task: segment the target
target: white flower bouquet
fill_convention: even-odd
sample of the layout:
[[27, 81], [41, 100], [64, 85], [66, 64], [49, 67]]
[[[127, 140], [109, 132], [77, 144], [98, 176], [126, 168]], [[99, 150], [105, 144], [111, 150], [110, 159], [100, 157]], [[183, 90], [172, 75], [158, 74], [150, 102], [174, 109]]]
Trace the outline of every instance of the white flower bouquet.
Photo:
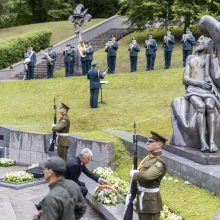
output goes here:
[[168, 207], [165, 205], [164, 204], [163, 209], [161, 212], [160, 220], [181, 220], [184, 219], [180, 216], [179, 216], [176, 214], [170, 211]]
[[1, 180], [5, 181], [14, 182], [21, 182], [33, 180], [34, 178], [33, 174], [29, 173], [25, 171], [19, 171], [15, 172], [11, 172], [4, 175]]
[[14, 166], [15, 165], [15, 161], [10, 159], [4, 158], [0, 158], [0, 167], [7, 167]]

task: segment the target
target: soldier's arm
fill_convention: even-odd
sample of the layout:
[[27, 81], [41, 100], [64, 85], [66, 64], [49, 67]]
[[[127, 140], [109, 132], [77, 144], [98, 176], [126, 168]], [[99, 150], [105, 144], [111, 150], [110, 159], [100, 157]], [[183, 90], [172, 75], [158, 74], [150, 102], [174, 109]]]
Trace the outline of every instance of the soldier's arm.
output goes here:
[[78, 192], [78, 197], [76, 202], [75, 211], [75, 219], [77, 220], [81, 218], [84, 214], [86, 211], [87, 206], [84, 198], [81, 192], [81, 190], [78, 186], [78, 185], [75, 186], [79, 189], [75, 190]]
[[133, 179], [133, 180], [137, 181], [141, 180], [142, 181], [150, 181], [156, 179], [161, 176], [165, 174], [166, 170], [166, 168], [163, 163], [162, 163], [158, 161], [155, 164], [148, 169], [144, 171], [140, 171], [134, 174]]
[[52, 131], [58, 131], [62, 129], [67, 126], [67, 121], [64, 119], [62, 119], [57, 125], [52, 128]]
[[97, 182], [98, 182], [98, 181], [100, 177], [98, 176], [97, 176], [90, 171], [85, 165], [82, 170], [84, 174], [85, 174], [90, 178]]

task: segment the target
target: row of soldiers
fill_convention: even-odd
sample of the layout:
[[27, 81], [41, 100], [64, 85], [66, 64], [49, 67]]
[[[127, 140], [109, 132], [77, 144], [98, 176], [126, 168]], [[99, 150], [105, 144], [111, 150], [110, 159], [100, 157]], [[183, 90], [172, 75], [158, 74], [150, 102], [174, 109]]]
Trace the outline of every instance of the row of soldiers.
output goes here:
[[[156, 52], [158, 47], [156, 40], [153, 38], [152, 34], [149, 34], [147, 39], [144, 44], [144, 46], [146, 50], [145, 54], [146, 56], [146, 70], [153, 70], [156, 56]], [[172, 31], [168, 29], [165, 36], [163, 37], [163, 41], [162, 45], [164, 53], [164, 68], [166, 69], [170, 68], [171, 64], [172, 53], [174, 46], [175, 41], [174, 37], [171, 32]], [[186, 28], [186, 32], [183, 34], [181, 39], [183, 55], [183, 66], [185, 67], [187, 57], [192, 54], [193, 46], [196, 43], [195, 38], [192, 33], [191, 33], [189, 28]], [[137, 64], [138, 54], [140, 51], [140, 47], [136, 40], [135, 41], [134, 37], [129, 45], [128, 51], [130, 52], [130, 66], [131, 72], [135, 72], [137, 69]]]

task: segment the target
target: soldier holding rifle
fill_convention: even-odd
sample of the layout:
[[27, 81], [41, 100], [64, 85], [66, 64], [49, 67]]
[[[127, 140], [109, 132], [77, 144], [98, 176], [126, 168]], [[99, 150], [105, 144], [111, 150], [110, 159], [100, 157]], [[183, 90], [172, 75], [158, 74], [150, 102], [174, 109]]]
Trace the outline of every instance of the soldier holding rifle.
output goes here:
[[186, 31], [186, 33], [182, 35], [181, 44], [182, 42], [183, 58], [183, 65], [185, 68], [186, 62], [186, 60], [189, 55], [192, 55], [193, 44], [194, 46], [196, 42], [195, 43], [195, 38], [190, 31], [190, 30], [187, 26]]
[[[162, 211], [162, 201], [159, 189], [160, 183], [162, 179], [166, 172], [166, 165], [162, 156], [162, 149], [167, 139], [163, 137], [155, 132], [151, 131], [152, 137], [148, 138], [146, 145], [147, 145], [148, 155], [142, 160], [137, 169], [133, 169], [130, 171], [130, 175], [133, 181], [137, 181], [138, 196], [137, 197], [137, 209], [139, 220], [160, 220], [160, 211]], [[129, 194], [128, 197], [129, 199]]]
[[61, 118], [59, 119], [58, 124], [53, 124], [52, 126], [52, 130], [57, 132], [57, 147], [58, 155], [66, 161], [67, 161], [67, 154], [69, 146], [69, 142], [70, 142], [69, 138], [69, 134], [70, 124], [69, 118], [67, 113], [69, 109], [69, 107], [63, 103], [61, 103], [59, 109], [59, 113], [61, 114]]

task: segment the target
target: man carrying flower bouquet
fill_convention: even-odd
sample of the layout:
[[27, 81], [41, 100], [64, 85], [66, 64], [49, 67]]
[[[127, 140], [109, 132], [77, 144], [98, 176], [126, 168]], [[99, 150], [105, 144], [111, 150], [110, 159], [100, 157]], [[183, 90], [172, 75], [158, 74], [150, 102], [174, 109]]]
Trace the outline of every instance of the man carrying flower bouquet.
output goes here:
[[88, 176], [88, 177], [101, 184], [108, 184], [108, 182], [107, 181], [92, 173], [86, 166], [92, 159], [93, 154], [91, 150], [87, 148], [84, 148], [79, 155], [80, 156], [77, 156], [68, 161], [66, 165], [66, 178], [72, 180], [78, 184], [80, 186], [83, 196], [86, 197], [88, 190], [84, 182], [79, 181], [78, 179], [80, 176], [82, 172]]
[[[141, 162], [137, 170], [131, 170], [130, 173], [131, 178], [133, 178], [133, 181], [137, 181], [138, 194], [137, 201], [136, 209], [138, 213], [139, 220], [160, 220], [160, 211], [162, 211], [162, 201], [159, 188], [162, 179], [166, 172], [167, 168], [162, 156], [162, 149], [167, 139], [163, 137], [155, 132], [151, 131], [152, 137], [148, 138], [146, 145], [147, 145], [148, 154]], [[126, 199], [129, 201], [129, 194]]]

